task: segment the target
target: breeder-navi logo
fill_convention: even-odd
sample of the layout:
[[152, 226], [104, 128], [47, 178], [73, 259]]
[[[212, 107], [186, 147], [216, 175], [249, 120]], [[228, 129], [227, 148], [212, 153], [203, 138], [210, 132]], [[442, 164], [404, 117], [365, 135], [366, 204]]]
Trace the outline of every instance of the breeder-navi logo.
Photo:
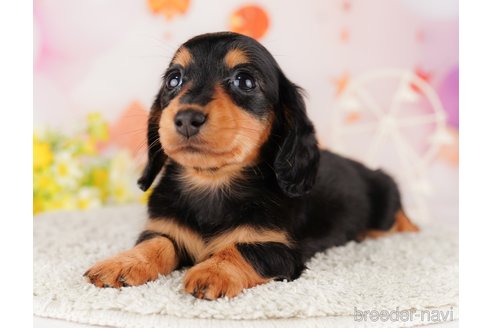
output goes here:
[[384, 322], [389, 321], [394, 322], [399, 321], [404, 322], [411, 321], [436, 322], [453, 321], [453, 306], [448, 310], [418, 310], [414, 309], [400, 310], [398, 306], [395, 310], [387, 311], [389, 310], [358, 310], [356, 306], [354, 309], [354, 321], [361, 322], [368, 322], [366, 321], [375, 322], [380, 321]]

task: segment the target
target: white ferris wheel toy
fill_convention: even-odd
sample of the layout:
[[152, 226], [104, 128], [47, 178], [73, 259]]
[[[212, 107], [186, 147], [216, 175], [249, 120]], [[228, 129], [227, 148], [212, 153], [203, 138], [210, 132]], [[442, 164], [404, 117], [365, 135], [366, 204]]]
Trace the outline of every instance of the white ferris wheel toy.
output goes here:
[[412, 71], [396, 69], [384, 69], [366, 73], [350, 80], [336, 101], [331, 118], [331, 129], [330, 148], [337, 152], [362, 162], [374, 169], [382, 168], [393, 176], [398, 181], [406, 210], [418, 222], [429, 221], [428, 198], [432, 193], [432, 187], [429, 182], [428, 169], [443, 144], [448, 144], [452, 140], [446, 128], [446, 114], [436, 92], [427, 82]]

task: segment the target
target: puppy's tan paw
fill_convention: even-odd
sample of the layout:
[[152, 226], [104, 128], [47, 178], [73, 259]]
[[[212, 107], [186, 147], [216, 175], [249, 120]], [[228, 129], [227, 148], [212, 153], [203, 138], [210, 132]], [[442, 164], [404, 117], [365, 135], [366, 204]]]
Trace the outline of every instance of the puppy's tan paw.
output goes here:
[[268, 282], [270, 279], [259, 276], [249, 263], [246, 262], [235, 247], [230, 247], [215, 254], [207, 260], [191, 268], [186, 274], [184, 280], [184, 285], [185, 291], [200, 299], [214, 300], [223, 296], [232, 297], [236, 296], [244, 289]]
[[185, 276], [184, 283], [186, 293], [187, 292], [198, 298], [203, 299], [214, 300], [224, 296], [233, 297], [239, 294], [246, 286], [239, 280], [226, 272], [219, 270], [208, 265], [199, 265], [190, 269]]
[[99, 287], [119, 287], [140, 285], [158, 278], [158, 274], [167, 274], [177, 267], [178, 259], [172, 242], [166, 238], [155, 238], [143, 242], [139, 244], [132, 249], [105, 260], [97, 263], [84, 274], [90, 282]]
[[98, 287], [115, 287], [134, 286], [143, 284], [149, 281], [157, 279], [158, 273], [156, 266], [127, 254], [121, 254], [97, 263], [84, 274], [88, 279], [92, 283]]

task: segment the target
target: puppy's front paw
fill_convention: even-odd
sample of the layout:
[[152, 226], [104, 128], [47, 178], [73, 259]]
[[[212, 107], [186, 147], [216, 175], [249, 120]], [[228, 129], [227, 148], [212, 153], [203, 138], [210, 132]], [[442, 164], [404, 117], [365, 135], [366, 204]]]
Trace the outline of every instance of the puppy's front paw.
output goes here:
[[159, 274], [167, 274], [176, 268], [178, 260], [173, 244], [168, 238], [153, 238], [140, 243], [132, 249], [105, 260], [97, 263], [84, 274], [88, 279], [92, 283], [98, 287], [113, 287], [134, 286], [143, 284], [149, 281], [157, 279]]
[[90, 282], [98, 287], [115, 287], [134, 286], [143, 284], [149, 281], [157, 279], [158, 275], [158, 271], [156, 266], [141, 259], [139, 259], [128, 254], [123, 253], [97, 263], [84, 274]]
[[198, 298], [212, 300], [225, 296], [229, 297], [233, 297], [237, 295], [244, 289], [268, 282], [271, 278], [266, 278], [259, 276], [252, 266], [246, 262], [239, 252], [235, 247], [229, 247], [213, 255], [213, 256], [191, 268], [186, 274], [184, 280], [185, 291]]
[[184, 280], [185, 291], [200, 299], [214, 300], [224, 296], [233, 297], [239, 294], [246, 287], [238, 277], [234, 277], [234, 273], [228, 272], [221, 269], [211, 263], [204, 262], [190, 269], [186, 274]]

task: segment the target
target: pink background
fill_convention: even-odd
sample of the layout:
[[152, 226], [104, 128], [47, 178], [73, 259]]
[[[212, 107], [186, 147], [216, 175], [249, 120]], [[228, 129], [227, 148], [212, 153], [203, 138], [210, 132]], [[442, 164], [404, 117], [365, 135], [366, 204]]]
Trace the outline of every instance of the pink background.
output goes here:
[[[308, 0], [304, 1], [266, 0], [253, 2], [236, 0], [166, 0], [156, 1], [138, 0], [74, 1], [52, 0], [34, 0], [34, 126], [38, 131], [48, 127], [70, 132], [76, 128], [88, 112], [99, 111], [112, 123], [112, 139], [117, 146], [133, 149], [142, 142], [143, 134], [137, 133], [131, 138], [123, 138], [129, 125], [143, 130], [144, 115], [138, 115], [147, 110], [159, 86], [161, 75], [176, 48], [190, 37], [201, 33], [236, 29], [239, 23], [243, 32], [255, 34], [274, 56], [290, 79], [307, 90], [308, 112], [315, 124], [321, 144], [330, 146], [332, 116], [340, 92], [344, 89], [343, 85], [370, 71], [394, 68], [412, 71], [427, 81], [436, 92], [444, 107], [448, 134], [452, 140], [444, 144], [425, 173], [431, 189], [425, 196], [433, 220], [457, 222], [458, 182], [458, 0]], [[255, 6], [251, 16], [240, 17], [241, 7]], [[254, 16], [261, 12], [268, 18], [268, 27], [262, 28], [261, 16]], [[416, 128], [414, 135], [423, 135], [429, 128], [423, 128], [422, 132]], [[405, 199], [412, 193], [403, 186]], [[398, 177], [398, 163], [391, 168]], [[157, 12], [151, 10], [151, 4], [157, 4]], [[135, 155], [140, 161], [144, 151]], [[417, 152], [422, 147], [416, 144]]]

